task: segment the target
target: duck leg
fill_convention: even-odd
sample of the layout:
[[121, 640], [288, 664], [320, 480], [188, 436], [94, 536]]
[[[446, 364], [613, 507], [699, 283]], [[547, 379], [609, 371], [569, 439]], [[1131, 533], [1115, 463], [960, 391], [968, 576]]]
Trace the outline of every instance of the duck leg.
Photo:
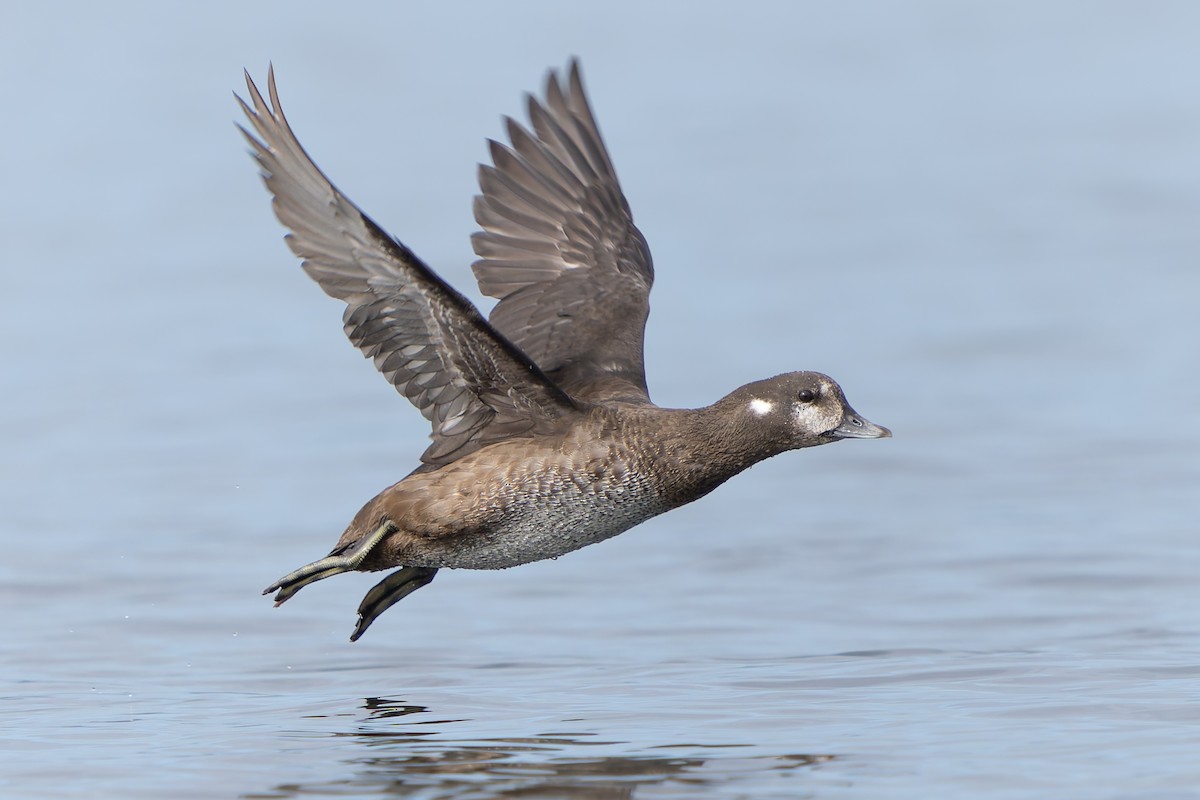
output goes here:
[[372, 549], [384, 538], [398, 529], [391, 523], [386, 521], [371, 533], [361, 538], [342, 551], [336, 551], [332, 554], [295, 570], [275, 582], [263, 591], [263, 595], [279, 590], [274, 599], [276, 607], [286, 601], [306, 585], [337, 574], [357, 569]]
[[359, 618], [350, 640], [357, 641], [376, 618], [393, 605], [416, 590], [430, 583], [438, 572], [438, 568], [409, 566], [392, 573], [367, 592], [358, 609]]

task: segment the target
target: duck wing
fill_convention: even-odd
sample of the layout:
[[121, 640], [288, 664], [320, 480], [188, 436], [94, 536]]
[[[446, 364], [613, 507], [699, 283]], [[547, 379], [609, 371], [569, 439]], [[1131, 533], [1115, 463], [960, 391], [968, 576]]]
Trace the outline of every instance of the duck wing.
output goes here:
[[496, 440], [555, 429], [557, 420], [580, 409], [572, 399], [543, 374], [527, 355], [492, 327], [467, 299], [446, 283], [399, 241], [388, 234], [348, 199], [324, 175], [301, 147], [281, 110], [272, 69], [268, 77], [269, 105], [246, 73], [250, 103], [238, 99], [257, 137], [242, 127], [259, 164], [278, 219], [291, 232], [284, 238], [307, 272], [326, 293], [345, 302], [344, 327], [349, 338], [432, 424], [431, 444], [421, 458], [429, 466], [445, 464]]
[[479, 258], [472, 266], [482, 292], [500, 300], [490, 314], [491, 324], [516, 344], [561, 388], [576, 399], [599, 403], [616, 400], [649, 403], [643, 364], [643, 336], [654, 269], [646, 241], [635, 225], [585, 93], [577, 61], [572, 60], [565, 81], [552, 71], [547, 79], [544, 103], [529, 95], [527, 100], [532, 132], [510, 118], [504, 119], [511, 145], [489, 141], [493, 165], [480, 165], [479, 178], [482, 194], [475, 198], [474, 214], [482, 230], [471, 238]]

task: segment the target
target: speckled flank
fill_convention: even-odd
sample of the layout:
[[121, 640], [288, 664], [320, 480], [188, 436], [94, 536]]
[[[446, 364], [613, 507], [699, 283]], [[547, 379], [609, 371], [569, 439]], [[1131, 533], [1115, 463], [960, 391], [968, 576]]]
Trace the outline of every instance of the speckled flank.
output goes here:
[[485, 569], [499, 569], [548, 558], [553, 558], [616, 535], [672, 507], [651, 462], [655, 451], [639, 452], [617, 439], [599, 440], [578, 432], [562, 438], [557, 446], [521, 441], [496, 444], [431, 473], [413, 475], [380, 495], [351, 526], [343, 540], [349, 542], [379, 513], [397, 521], [401, 529], [383, 543], [363, 567], [379, 569], [400, 563], [416, 566]]
[[[541, 471], [518, 474], [520, 467], [537, 468], [535, 464], [514, 464], [512, 470], [505, 470], [511, 478], [490, 483], [483, 495], [498, 513], [493, 524], [468, 536], [428, 543], [433, 557], [426, 564], [419, 555], [405, 561], [413, 565], [482, 569], [505, 568], [547, 558], [554, 558], [621, 533], [649, 518], [670, 509], [662, 497], [655, 494], [652, 485], [641, 472], [626, 468], [620, 476], [598, 476], [587, 471], [576, 471], [568, 461], [547, 463], [543, 460]], [[507, 498], [500, 497], [501, 490], [511, 492]]]

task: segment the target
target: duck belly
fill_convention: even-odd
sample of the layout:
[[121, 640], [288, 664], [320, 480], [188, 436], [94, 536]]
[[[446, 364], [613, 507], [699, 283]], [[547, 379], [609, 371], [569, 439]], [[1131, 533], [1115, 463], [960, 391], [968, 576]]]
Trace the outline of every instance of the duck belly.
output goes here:
[[439, 541], [428, 566], [474, 569], [501, 569], [560, 556], [617, 535], [671, 507], [639, 471], [629, 469], [613, 470], [575, 470], [550, 468], [488, 484], [479, 500], [484, 507], [483, 522], [465, 535], [448, 537]]

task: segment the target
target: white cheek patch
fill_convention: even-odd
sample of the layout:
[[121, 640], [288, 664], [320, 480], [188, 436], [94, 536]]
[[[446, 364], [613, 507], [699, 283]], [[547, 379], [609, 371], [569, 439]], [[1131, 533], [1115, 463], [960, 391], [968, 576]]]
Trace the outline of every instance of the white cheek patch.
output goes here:
[[775, 409], [775, 403], [757, 398], [753, 398], [749, 404], [749, 410], [754, 414], [761, 417], [769, 414]]
[[812, 431], [819, 431], [823, 429], [824, 417], [824, 413], [814, 404], [804, 404], [798, 403], [793, 405], [793, 412], [795, 421], [797, 425], [801, 430]]

